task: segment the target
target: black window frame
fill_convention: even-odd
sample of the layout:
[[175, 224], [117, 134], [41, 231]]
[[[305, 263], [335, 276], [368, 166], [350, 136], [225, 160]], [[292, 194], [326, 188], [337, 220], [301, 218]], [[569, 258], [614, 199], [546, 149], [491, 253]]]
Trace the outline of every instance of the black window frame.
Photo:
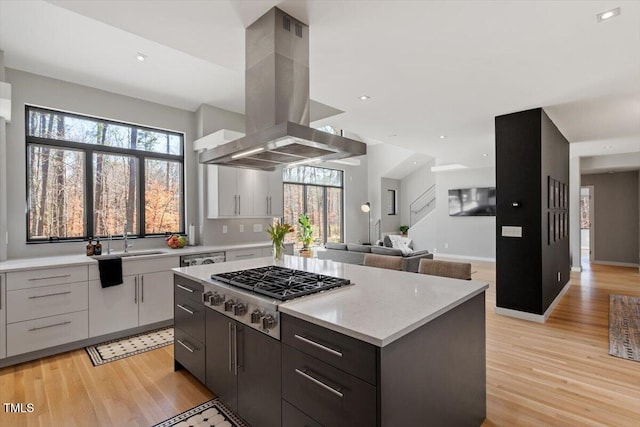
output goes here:
[[[94, 153], [117, 154], [132, 156], [136, 158], [138, 162], [137, 170], [138, 194], [136, 208], [138, 217], [137, 228], [129, 237], [139, 238], [167, 236], [167, 233], [145, 233], [145, 160], [149, 159], [179, 162], [181, 166], [180, 201], [180, 230], [170, 232], [181, 234], [185, 233], [185, 137], [184, 133], [136, 124], [118, 121], [43, 107], [25, 104], [25, 212], [26, 228], [25, 233], [26, 243], [31, 244], [58, 242], [86, 241], [91, 237], [107, 237], [94, 235], [94, 188], [93, 159]], [[84, 237], [66, 237], [52, 236], [34, 239], [30, 237], [29, 186], [29, 149], [32, 144], [58, 149], [70, 149], [84, 152], [85, 157], [84, 172], [85, 179], [84, 186], [84, 209], [85, 216]], [[150, 131], [169, 135], [178, 136], [182, 142], [181, 154], [177, 155], [103, 145], [31, 136], [29, 130], [29, 111], [37, 111], [90, 120], [100, 123], [111, 124], [131, 128], [132, 139], [136, 137], [138, 130]]]
[[[298, 185], [303, 187], [303, 213], [307, 213], [307, 191], [308, 187], [320, 187], [322, 188], [324, 225], [323, 230], [323, 244], [326, 244], [328, 232], [328, 217], [327, 188], [338, 188], [341, 190], [340, 213], [341, 234], [340, 241], [344, 241], [345, 232], [344, 211], [345, 205], [344, 170], [322, 167], [304, 165], [304, 166], [322, 169], [326, 169], [339, 172], [341, 177], [340, 181], [342, 185], [321, 184], [317, 184], [294, 181], [288, 181], [284, 179], [284, 169], [283, 172], [283, 194], [285, 194], [284, 189], [284, 185]], [[283, 198], [283, 202], [286, 203]]]

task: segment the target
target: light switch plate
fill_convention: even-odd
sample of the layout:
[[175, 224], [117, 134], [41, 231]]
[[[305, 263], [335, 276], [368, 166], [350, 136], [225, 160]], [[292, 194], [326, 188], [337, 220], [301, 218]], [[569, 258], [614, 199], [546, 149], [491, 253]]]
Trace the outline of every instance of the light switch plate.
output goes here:
[[244, 224], [240, 224], [239, 227], [239, 232], [244, 232]]
[[262, 224], [253, 224], [253, 231], [257, 233], [263, 231], [262, 228]]
[[522, 227], [520, 226], [502, 226], [502, 236], [505, 237], [510, 237], [521, 238], [522, 236]]
[[222, 228], [222, 233], [225, 234], [228, 232], [228, 228], [227, 225], [223, 225]]

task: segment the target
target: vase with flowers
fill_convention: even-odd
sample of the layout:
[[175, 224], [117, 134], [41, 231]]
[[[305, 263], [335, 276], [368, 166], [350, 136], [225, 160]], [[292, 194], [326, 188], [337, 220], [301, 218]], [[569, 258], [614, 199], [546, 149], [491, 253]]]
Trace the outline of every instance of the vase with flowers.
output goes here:
[[284, 246], [284, 241], [286, 234], [294, 231], [294, 229], [287, 223], [271, 225], [266, 231], [269, 235], [273, 243], [273, 256], [275, 261], [281, 260], [282, 258]]

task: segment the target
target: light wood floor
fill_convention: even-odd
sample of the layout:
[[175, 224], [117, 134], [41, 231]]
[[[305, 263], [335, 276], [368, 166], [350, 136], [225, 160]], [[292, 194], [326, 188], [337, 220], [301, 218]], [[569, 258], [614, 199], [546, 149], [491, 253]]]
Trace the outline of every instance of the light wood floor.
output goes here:
[[[474, 279], [485, 280], [490, 283], [487, 299], [487, 420], [483, 426], [640, 426], [640, 363], [608, 356], [608, 293], [640, 296], [640, 277], [637, 269], [597, 266], [580, 273], [572, 273], [572, 286], [545, 325], [495, 315], [495, 269], [492, 263], [473, 263]], [[0, 402], [33, 402], [36, 410], [30, 414], [6, 414], [0, 405], [0, 426], [150, 426], [211, 398], [213, 394], [184, 372], [173, 372], [173, 347], [163, 348], [94, 368], [83, 349], [0, 370]]]

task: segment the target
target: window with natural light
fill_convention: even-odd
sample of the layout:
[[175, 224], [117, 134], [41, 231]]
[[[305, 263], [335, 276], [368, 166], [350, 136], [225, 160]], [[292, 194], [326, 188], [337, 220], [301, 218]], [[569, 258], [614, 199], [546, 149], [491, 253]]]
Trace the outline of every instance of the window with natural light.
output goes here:
[[184, 231], [183, 208], [183, 135], [179, 133], [149, 128], [36, 107], [26, 106], [27, 132], [27, 242], [67, 240], [122, 234], [125, 222], [128, 233], [142, 237]]
[[327, 242], [339, 242], [343, 240], [343, 171], [302, 165], [294, 167], [283, 169], [284, 195], [284, 221], [294, 227], [295, 232], [287, 235], [284, 241], [294, 243], [294, 248], [301, 248], [303, 243], [299, 240], [300, 228], [298, 221], [299, 215], [304, 213], [308, 215], [312, 228], [313, 241], [312, 246], [320, 246]]

